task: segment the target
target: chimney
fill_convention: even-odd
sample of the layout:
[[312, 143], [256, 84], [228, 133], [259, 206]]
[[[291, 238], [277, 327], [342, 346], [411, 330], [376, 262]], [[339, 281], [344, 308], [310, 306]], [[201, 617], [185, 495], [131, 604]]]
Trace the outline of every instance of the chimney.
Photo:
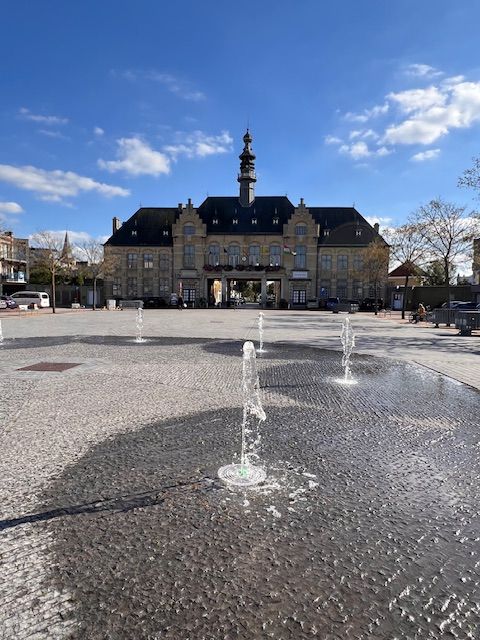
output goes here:
[[376, 234], [377, 233], [378, 235], [379, 231], [379, 223], [374, 223], [373, 227]]
[[122, 223], [118, 217], [113, 217], [112, 224], [113, 234], [117, 232], [120, 228], [122, 225]]

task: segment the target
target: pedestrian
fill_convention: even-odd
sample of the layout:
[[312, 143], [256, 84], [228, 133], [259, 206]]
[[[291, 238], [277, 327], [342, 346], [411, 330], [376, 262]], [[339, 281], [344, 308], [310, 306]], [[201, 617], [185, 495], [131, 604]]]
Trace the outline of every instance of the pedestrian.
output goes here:
[[177, 304], [178, 309], [179, 309], [183, 310], [184, 306], [183, 298], [180, 294], [178, 297]]
[[419, 303], [416, 316], [416, 322], [420, 321], [424, 321], [426, 317], [426, 309], [423, 303]]

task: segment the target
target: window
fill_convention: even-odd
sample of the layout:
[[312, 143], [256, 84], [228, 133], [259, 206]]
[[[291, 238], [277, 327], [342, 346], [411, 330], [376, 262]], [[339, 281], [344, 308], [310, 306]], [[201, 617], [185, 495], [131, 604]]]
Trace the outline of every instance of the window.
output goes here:
[[270, 248], [270, 253], [269, 262], [270, 266], [281, 266], [281, 247], [278, 245], [271, 245]]
[[137, 237], [137, 230], [132, 230], [131, 232], [131, 236], [133, 237]]
[[353, 282], [352, 289], [352, 298], [361, 300], [363, 296], [363, 291], [362, 282], [358, 280], [354, 280]]
[[146, 296], [152, 296], [153, 294], [153, 282], [152, 278], [144, 278], [143, 283], [143, 295]]
[[135, 253], [128, 253], [127, 256], [127, 268], [130, 269], [137, 269], [138, 265], [138, 255]]
[[251, 223], [253, 224], [251, 225], [256, 225], [257, 223], [257, 218], [252, 218]]
[[218, 223], [218, 218], [214, 217], [216, 218], [213, 218], [212, 223], [213, 225], [217, 225]]
[[295, 227], [295, 235], [299, 236], [308, 234], [307, 233], [307, 226], [304, 224], [297, 224]]
[[168, 254], [160, 254], [159, 265], [160, 272], [161, 271], [168, 271], [169, 269], [169, 258]]
[[117, 277], [113, 279], [113, 286], [112, 293], [113, 297], [117, 298], [122, 296], [122, 288], [121, 279]]
[[169, 231], [165, 229], [164, 231], [163, 229], [163, 236], [167, 236], [169, 235]]
[[323, 231], [323, 235], [324, 237], [328, 237], [330, 234], [330, 230], [328, 229], [324, 229]]
[[348, 269], [348, 256], [346, 255], [338, 255], [337, 258], [337, 270], [340, 271], [344, 271]]
[[186, 268], [194, 268], [195, 266], [195, 248], [194, 246], [189, 244], [184, 246], [184, 265], [182, 265]]
[[322, 253], [321, 258], [321, 271], [331, 271], [332, 267], [332, 256], [327, 254], [323, 255]]
[[257, 245], [251, 245], [249, 247], [248, 264], [254, 266], [260, 264], [260, 247]]
[[193, 288], [184, 288], [183, 291], [183, 299], [185, 303], [194, 303], [196, 298], [196, 290]]
[[337, 297], [342, 298], [347, 298], [347, 281], [345, 280], [337, 280]]
[[278, 217], [274, 217], [273, 219], [273, 223], [274, 225], [278, 225], [279, 223], [279, 219]]
[[362, 230], [360, 229], [356, 229], [356, 237], [361, 237], [362, 233]]
[[214, 244], [209, 246], [208, 253], [208, 264], [212, 266], [217, 266], [220, 262], [220, 249], [219, 245]]
[[306, 290], [298, 290], [294, 289], [293, 292], [293, 304], [306, 304]]
[[136, 297], [137, 295], [137, 278], [135, 277], [130, 277], [128, 278], [127, 279], [127, 297]]
[[232, 225], [237, 225], [238, 223], [238, 218], [233, 218], [232, 223], [234, 224]]
[[331, 284], [330, 280], [322, 280], [320, 284], [319, 295], [320, 298], [328, 298], [330, 295], [331, 288]]
[[146, 269], [153, 269], [153, 254], [144, 254], [143, 257], [143, 268]]
[[159, 295], [163, 297], [168, 296], [170, 292], [170, 281], [167, 279], [159, 279]]
[[306, 269], [306, 247], [302, 245], [298, 245], [295, 249], [294, 264], [294, 269]]
[[191, 236], [195, 234], [195, 226], [192, 224], [188, 224], [184, 225], [184, 235], [187, 236]]
[[354, 255], [353, 258], [353, 268], [355, 272], [361, 272], [363, 269], [363, 260], [361, 255]]
[[228, 247], [228, 264], [234, 267], [238, 265], [240, 261], [240, 247], [237, 245], [232, 245]]

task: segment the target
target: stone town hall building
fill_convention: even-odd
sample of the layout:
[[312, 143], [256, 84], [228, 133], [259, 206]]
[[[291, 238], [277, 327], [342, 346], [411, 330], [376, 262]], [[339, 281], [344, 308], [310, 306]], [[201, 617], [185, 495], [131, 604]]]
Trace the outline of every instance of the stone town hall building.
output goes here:
[[251, 148], [252, 138], [248, 130], [243, 138], [244, 148], [240, 156], [239, 191], [238, 196], [208, 197], [197, 207], [190, 202], [173, 207], [141, 208], [122, 225], [117, 217], [113, 219], [113, 234], [105, 244], [105, 255], [116, 255], [114, 276], [105, 279], [106, 298], [131, 299], [158, 297], [169, 303], [171, 293], [181, 293], [185, 302], [195, 305], [226, 303], [242, 281], [257, 281], [260, 285], [260, 300], [261, 305], [304, 307], [308, 299], [330, 297], [362, 299], [373, 295], [371, 287], [362, 277], [362, 251], [378, 234], [378, 224], [373, 228], [354, 207], [308, 207], [302, 199], [295, 207], [286, 196], [255, 196], [255, 156]]

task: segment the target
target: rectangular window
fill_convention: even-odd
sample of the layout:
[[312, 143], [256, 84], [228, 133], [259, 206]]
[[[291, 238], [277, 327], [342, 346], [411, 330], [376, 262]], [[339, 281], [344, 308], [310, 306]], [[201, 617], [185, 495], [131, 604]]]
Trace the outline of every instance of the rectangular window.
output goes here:
[[295, 247], [294, 266], [295, 269], [306, 269], [306, 247], [302, 245], [298, 245]]
[[363, 298], [363, 291], [362, 282], [358, 280], [354, 280], [352, 286], [352, 297], [353, 299], [357, 299], [359, 300]]
[[137, 278], [135, 277], [130, 277], [128, 278], [127, 279], [127, 297], [136, 297], [137, 295]]
[[127, 268], [130, 269], [137, 269], [138, 267], [138, 254], [134, 253], [128, 253], [127, 256]]
[[183, 298], [185, 303], [194, 303], [196, 298], [196, 290], [192, 288], [184, 288], [183, 291]]
[[278, 245], [271, 245], [270, 248], [270, 253], [269, 262], [270, 266], [281, 266], [281, 247]]
[[159, 279], [159, 296], [162, 297], [168, 297], [170, 293], [170, 281], [167, 279]]
[[345, 280], [337, 280], [337, 297], [345, 299], [346, 297], [347, 299], [347, 281]]
[[306, 290], [298, 290], [294, 289], [293, 292], [293, 304], [306, 304]]
[[121, 279], [117, 277], [118, 278], [114, 278], [113, 285], [112, 295], [116, 298], [122, 296], [122, 288]]
[[149, 278], [145, 279], [144, 277], [143, 282], [143, 295], [146, 296], [152, 296], [153, 294], [153, 282], [152, 278]]
[[146, 269], [153, 269], [153, 254], [144, 254], [143, 257], [143, 268]]
[[258, 265], [260, 262], [260, 247], [256, 245], [252, 246], [250, 246], [249, 249], [248, 264], [252, 266]]
[[363, 269], [363, 260], [361, 255], [354, 255], [353, 258], [353, 268], [355, 272], [360, 273]]
[[331, 288], [331, 284], [330, 280], [322, 280], [320, 284], [319, 293], [319, 297], [323, 299], [329, 297], [330, 295]]
[[184, 248], [184, 267], [187, 268], [194, 268], [195, 266], [195, 247], [192, 245], [185, 245]]
[[321, 271], [327, 271], [327, 272], [331, 271], [332, 267], [332, 256], [330, 255], [321, 255]]
[[337, 270], [340, 271], [346, 271], [348, 268], [348, 256], [346, 255], [338, 255], [337, 258]]
[[159, 263], [159, 267], [160, 271], [168, 271], [169, 269], [169, 258], [168, 254], [161, 254], [160, 257]]

